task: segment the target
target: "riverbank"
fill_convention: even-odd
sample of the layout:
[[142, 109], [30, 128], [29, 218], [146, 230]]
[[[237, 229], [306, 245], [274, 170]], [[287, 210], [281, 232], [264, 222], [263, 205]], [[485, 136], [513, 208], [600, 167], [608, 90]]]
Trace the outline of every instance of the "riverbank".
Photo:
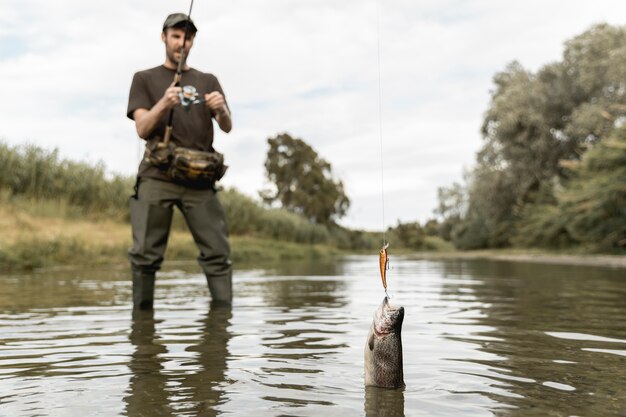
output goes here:
[[524, 262], [547, 264], [576, 265], [585, 266], [595, 266], [615, 268], [626, 268], [626, 255], [615, 255], [572, 253], [554, 253], [537, 250], [525, 250], [504, 249], [500, 250], [487, 250], [465, 251], [441, 252], [422, 252], [410, 256], [428, 259], [468, 259], [475, 260], [482, 259], [503, 261]]
[[[85, 266], [115, 264], [127, 262], [126, 253], [131, 244], [131, 232], [129, 223], [118, 220], [98, 220], [88, 219], [83, 216], [73, 216], [61, 207], [46, 207], [36, 210], [12, 205], [0, 207], [0, 272], [18, 271], [61, 266]], [[258, 261], [273, 262], [284, 260], [306, 260], [331, 257], [338, 253], [336, 249], [328, 245], [318, 244], [301, 244], [248, 236], [231, 236], [233, 262], [246, 263]], [[167, 260], [193, 260], [199, 255], [190, 233], [180, 225], [183, 221], [175, 218], [175, 225], [172, 231], [165, 256]]]
[[[34, 201], [10, 202], [0, 207], [0, 272], [19, 271], [53, 267], [105, 265], [127, 263], [126, 253], [131, 244], [130, 225], [121, 219], [90, 219], [79, 213], [74, 213], [73, 208], [59, 201]], [[483, 259], [554, 264], [583, 265], [626, 268], [626, 255], [594, 255], [582, 253], [570, 253], [507, 249], [503, 250], [451, 251], [449, 245], [442, 241], [433, 242], [430, 246], [438, 250], [417, 253], [393, 247], [391, 254], [429, 259]], [[341, 251], [329, 244], [305, 244], [260, 237], [236, 235], [231, 237], [233, 262], [241, 264], [261, 263], [269, 264], [283, 260], [323, 260], [353, 252]], [[166, 254], [167, 261], [183, 261], [196, 260], [197, 250], [190, 234], [183, 226], [182, 218], [175, 218], [174, 224]], [[376, 249], [366, 253], [376, 254]]]

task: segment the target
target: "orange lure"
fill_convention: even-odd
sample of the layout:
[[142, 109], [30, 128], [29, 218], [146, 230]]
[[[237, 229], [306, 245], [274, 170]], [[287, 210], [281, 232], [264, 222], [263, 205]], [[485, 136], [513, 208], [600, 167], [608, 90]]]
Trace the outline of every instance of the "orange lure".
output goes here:
[[379, 256], [379, 261], [381, 277], [384, 289], [387, 290], [386, 273], [388, 269], [389, 260], [387, 250], [389, 243], [387, 243], [381, 248]]

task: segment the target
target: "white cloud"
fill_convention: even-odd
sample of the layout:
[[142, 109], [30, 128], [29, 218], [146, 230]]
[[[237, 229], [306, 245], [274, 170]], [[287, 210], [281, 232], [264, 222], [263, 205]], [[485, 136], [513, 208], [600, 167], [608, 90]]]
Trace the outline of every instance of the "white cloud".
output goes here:
[[[371, 229], [382, 228], [376, 1], [272, 0], [261, 2], [233, 0], [226, 2], [195, 2], [192, 14], [200, 30], [189, 61], [193, 66], [218, 75], [233, 111], [235, 127], [231, 134], [217, 133], [215, 146], [225, 153], [230, 168], [224, 182], [253, 196], [264, 185], [263, 166], [269, 136], [286, 131], [307, 141], [327, 160], [344, 183], [353, 205], [343, 224]], [[424, 220], [432, 215], [438, 187], [460, 179], [464, 167], [470, 166], [480, 145], [480, 120], [488, 105], [492, 76], [514, 59], [533, 70], [560, 58], [563, 42], [598, 22], [622, 23], [616, 18], [625, 14], [626, 4], [606, 0], [561, 2], [532, 0], [520, 3], [485, 0], [462, 1], [456, 0], [379, 0], [385, 222]], [[0, 136], [11, 143], [28, 142], [58, 148], [64, 157], [93, 161], [103, 160], [111, 171], [133, 175], [141, 149], [132, 122], [125, 118], [126, 99], [133, 72], [159, 64], [164, 60], [159, 28], [167, 13], [188, 10], [188, 1], [154, 0], [87, 2], [76, 0], [4, 0], [0, 24], [0, 79], [4, 80], [0, 114]]]

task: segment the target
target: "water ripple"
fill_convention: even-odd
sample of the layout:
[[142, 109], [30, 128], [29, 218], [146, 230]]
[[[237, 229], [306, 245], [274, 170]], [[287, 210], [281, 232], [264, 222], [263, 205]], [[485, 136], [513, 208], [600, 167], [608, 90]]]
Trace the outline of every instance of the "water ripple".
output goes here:
[[267, 270], [238, 271], [235, 277], [235, 303], [232, 308], [210, 307], [204, 277], [193, 267], [182, 267], [159, 274], [154, 314], [130, 315], [130, 286], [124, 271], [58, 271], [47, 276], [39, 274], [0, 278], [0, 292], [11, 296], [0, 299], [0, 416], [148, 415], [185, 416], [209, 415], [318, 416], [324, 413], [374, 416], [382, 413], [404, 416], [517, 416], [529, 409], [542, 416], [559, 409], [559, 415], [626, 415], [626, 396], [620, 383], [626, 378], [626, 339], [623, 279], [618, 271], [599, 268], [567, 267], [480, 261], [439, 261], [394, 257], [388, 279], [393, 303], [405, 306], [403, 336], [405, 390], [363, 388], [363, 351], [372, 316], [384, 294], [377, 273], [375, 256], [354, 256], [336, 264], [312, 265], [283, 265]]

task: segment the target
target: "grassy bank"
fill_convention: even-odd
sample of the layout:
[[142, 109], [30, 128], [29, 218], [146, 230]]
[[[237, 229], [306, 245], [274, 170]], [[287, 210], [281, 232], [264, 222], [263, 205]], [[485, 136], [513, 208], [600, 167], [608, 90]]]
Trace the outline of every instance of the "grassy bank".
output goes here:
[[[0, 270], [29, 269], [57, 265], [82, 265], [126, 262], [126, 252], [131, 243], [128, 209], [128, 198], [132, 192], [134, 177], [108, 176], [102, 163], [94, 165], [62, 159], [56, 150], [51, 151], [29, 145], [13, 147], [0, 142]], [[311, 223], [307, 219], [284, 210], [264, 208], [252, 199], [231, 188], [220, 193], [220, 199], [225, 209], [232, 237], [234, 262], [328, 256], [339, 248], [361, 249], [374, 247], [377, 243], [375, 238], [365, 233]], [[197, 251], [180, 213], [176, 212], [166, 259], [195, 259]]]
[[[19, 199], [10, 201], [5, 198], [0, 200], [0, 264], [0, 271], [22, 270], [62, 265], [99, 265], [126, 262], [126, 253], [131, 244], [131, 233], [130, 226], [126, 221], [115, 219], [91, 219], [79, 214], [64, 202], [51, 200], [29, 200]], [[248, 236], [232, 236], [233, 262], [276, 261], [287, 259], [311, 259], [334, 256], [338, 250], [329, 244], [306, 244], [284, 241], [275, 241], [267, 238]], [[173, 228], [166, 255], [167, 260], [194, 260], [198, 253], [190, 234], [182, 225], [182, 219], [177, 216], [176, 224]]]
[[[0, 142], [0, 271], [40, 268], [61, 265], [93, 265], [126, 262], [126, 253], [131, 244], [131, 236], [128, 211], [128, 200], [134, 184], [134, 178], [107, 175], [102, 164], [92, 165], [60, 158], [56, 150], [50, 151], [31, 145], [11, 147]], [[381, 243], [381, 234], [343, 228], [333, 224], [316, 224], [301, 215], [282, 209], [268, 208], [234, 189], [228, 189], [218, 193], [230, 228], [234, 262], [277, 261], [283, 259], [318, 259], [340, 253], [377, 253]], [[393, 250], [449, 250], [451, 246], [439, 238], [425, 234], [415, 223], [387, 230], [387, 238], [393, 242]], [[181, 215], [176, 210], [166, 260], [189, 260], [197, 257], [197, 250]]]
[[[60, 266], [82, 266], [127, 263], [126, 253], [131, 244], [130, 224], [122, 218], [90, 218], [75, 207], [61, 200], [41, 200], [25, 198], [10, 198], [0, 192], [0, 272]], [[426, 247], [432, 249], [427, 252], [419, 252], [394, 245], [390, 250], [393, 255], [414, 256], [431, 259], [483, 259], [561, 264], [604, 266], [626, 268], [626, 256], [590, 255], [586, 253], [574, 251], [518, 250], [514, 249], [467, 251], [454, 251], [450, 244], [437, 238], [427, 237]], [[248, 264], [258, 262], [265, 264], [286, 260], [322, 260], [348, 253], [376, 254], [377, 249], [341, 249], [330, 243], [300, 243], [248, 235], [233, 235], [231, 239], [234, 264]], [[193, 260], [197, 257], [197, 250], [189, 232], [185, 229], [183, 220], [177, 214], [166, 254], [166, 261]]]

